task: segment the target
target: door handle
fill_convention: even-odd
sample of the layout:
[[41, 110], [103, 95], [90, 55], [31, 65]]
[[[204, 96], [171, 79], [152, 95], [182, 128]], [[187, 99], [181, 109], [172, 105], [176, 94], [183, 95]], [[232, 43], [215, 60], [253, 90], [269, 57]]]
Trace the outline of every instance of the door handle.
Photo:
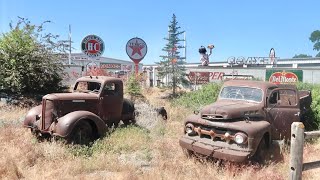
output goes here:
[[300, 112], [295, 113], [297, 114], [293, 114], [296, 116], [300, 116]]

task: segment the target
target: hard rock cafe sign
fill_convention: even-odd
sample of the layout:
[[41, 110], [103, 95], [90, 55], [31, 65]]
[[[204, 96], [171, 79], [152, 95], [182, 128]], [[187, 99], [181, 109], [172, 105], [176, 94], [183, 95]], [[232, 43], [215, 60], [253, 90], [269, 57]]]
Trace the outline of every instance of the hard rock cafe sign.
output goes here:
[[296, 83], [300, 81], [302, 81], [302, 72], [301, 70], [283, 71], [276, 71], [272, 70], [268, 72], [267, 70], [266, 75], [266, 80], [267, 80], [272, 83], [279, 84], [292, 84]]

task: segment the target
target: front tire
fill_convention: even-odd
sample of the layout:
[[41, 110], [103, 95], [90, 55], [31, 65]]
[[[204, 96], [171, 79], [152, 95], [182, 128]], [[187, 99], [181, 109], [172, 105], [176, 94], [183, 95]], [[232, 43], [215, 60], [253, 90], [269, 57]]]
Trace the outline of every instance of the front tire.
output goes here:
[[92, 142], [94, 138], [93, 133], [93, 131], [91, 126], [88, 121], [80, 120], [73, 129], [71, 133], [68, 137], [67, 139], [68, 143], [74, 144], [87, 145], [91, 142]]
[[260, 163], [264, 163], [266, 157], [267, 147], [267, 146], [266, 142], [264, 138], [262, 138], [256, 151], [252, 159], [256, 162]]

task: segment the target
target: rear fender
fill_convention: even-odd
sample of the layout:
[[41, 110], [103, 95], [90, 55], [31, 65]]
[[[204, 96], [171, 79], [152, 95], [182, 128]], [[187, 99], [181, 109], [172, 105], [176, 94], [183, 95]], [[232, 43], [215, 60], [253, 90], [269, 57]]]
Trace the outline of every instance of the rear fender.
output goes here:
[[99, 137], [104, 135], [107, 131], [107, 126], [102, 119], [93, 113], [88, 111], [74, 111], [58, 119], [57, 120], [54, 124], [51, 129], [54, 135], [62, 137], [66, 137], [70, 134], [77, 123], [78, 122], [82, 120], [88, 120], [91, 125], [95, 125], [96, 126], [92, 129], [95, 129], [98, 131], [96, 132]]

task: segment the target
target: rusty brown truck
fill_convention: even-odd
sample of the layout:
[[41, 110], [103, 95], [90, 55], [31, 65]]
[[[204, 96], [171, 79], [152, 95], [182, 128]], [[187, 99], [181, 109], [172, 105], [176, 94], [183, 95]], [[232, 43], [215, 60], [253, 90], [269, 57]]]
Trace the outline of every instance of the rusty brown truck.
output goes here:
[[273, 140], [278, 140], [290, 137], [290, 129], [292, 122], [300, 121], [307, 111], [311, 103], [310, 91], [298, 91], [295, 85], [278, 85], [266, 82], [238, 80], [232, 80], [224, 83], [222, 87], [217, 101], [205, 107], [199, 112], [186, 118], [183, 138], [182, 136], [179, 142], [187, 156], [193, 154], [236, 162], [243, 162], [252, 159], [262, 160], [264, 155], [264, 150], [270, 146]]
[[134, 122], [134, 104], [130, 101], [123, 98], [123, 83], [121, 79], [111, 77], [99, 76], [89, 76], [79, 78], [76, 82], [72, 93], [58, 93], [45, 95], [42, 99], [42, 104], [33, 108], [27, 113], [24, 122], [24, 126], [31, 129], [32, 132], [41, 137], [62, 137], [73, 143], [84, 144], [102, 136], [107, 132], [108, 127], [115, 126], [122, 120], [124, 124], [128, 124]]

